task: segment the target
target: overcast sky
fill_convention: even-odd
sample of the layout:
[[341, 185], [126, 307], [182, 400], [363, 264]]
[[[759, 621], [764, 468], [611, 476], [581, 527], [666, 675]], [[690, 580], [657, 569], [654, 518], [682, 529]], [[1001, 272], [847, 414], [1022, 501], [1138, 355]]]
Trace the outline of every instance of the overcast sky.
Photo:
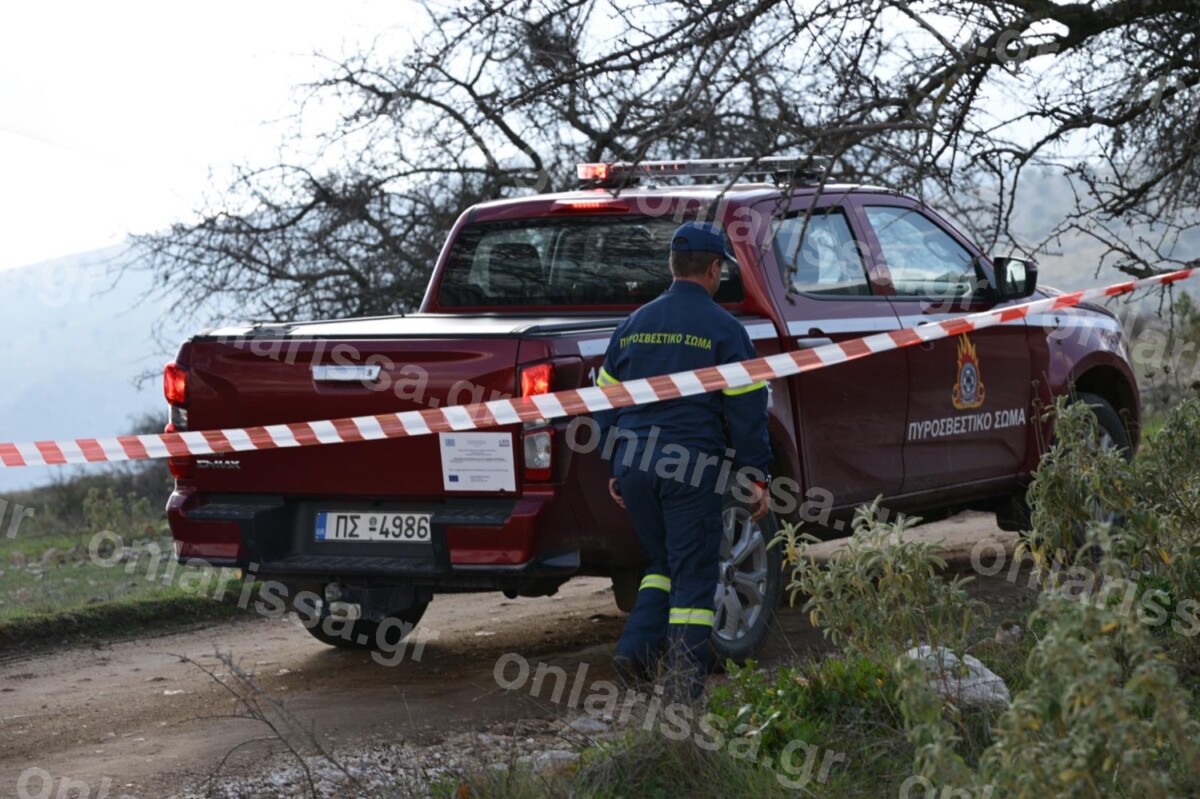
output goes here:
[[269, 124], [289, 113], [293, 88], [323, 74], [315, 51], [336, 56], [371, 43], [380, 34], [395, 42], [402, 26], [422, 17], [409, 0], [353, 0], [336, 4], [306, 0], [211, 1], [201, 4], [117, 2], [52, 2], [11, 4], [0, 16], [0, 270], [112, 244], [128, 234], [159, 228], [193, 211], [210, 182], [210, 169], [225, 170], [234, 162], [267, 162], [280, 138], [281, 124]]

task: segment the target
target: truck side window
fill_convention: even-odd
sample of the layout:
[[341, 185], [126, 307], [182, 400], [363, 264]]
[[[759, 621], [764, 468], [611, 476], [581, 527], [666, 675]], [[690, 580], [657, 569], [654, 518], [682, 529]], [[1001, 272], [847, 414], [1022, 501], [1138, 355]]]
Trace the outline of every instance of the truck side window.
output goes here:
[[774, 244], [776, 256], [786, 283], [789, 279], [794, 290], [802, 293], [838, 295], [870, 295], [872, 291], [862, 257], [843, 214], [835, 210], [809, 215], [801, 214], [774, 222]]
[[891, 276], [896, 296], [959, 298], [971, 296], [978, 280], [972, 255], [942, 228], [916, 209], [892, 206], [865, 206], [865, 213], [874, 231]]

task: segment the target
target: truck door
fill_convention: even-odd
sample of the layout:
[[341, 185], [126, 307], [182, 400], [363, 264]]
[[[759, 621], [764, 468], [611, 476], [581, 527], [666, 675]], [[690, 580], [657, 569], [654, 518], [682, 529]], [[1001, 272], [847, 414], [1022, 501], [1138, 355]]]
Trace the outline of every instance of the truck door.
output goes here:
[[[1031, 366], [1024, 320], [906, 348], [910, 389], [904, 445], [904, 494], [989, 481], [1011, 480], [1019, 471], [1025, 456], [1032, 386]], [[981, 254], [940, 219], [907, 199], [881, 196], [861, 199], [861, 214], [873, 239], [872, 250], [882, 262], [892, 286], [891, 302], [904, 328], [994, 308], [996, 303], [989, 286], [989, 265]]]
[[[902, 444], [906, 418], [907, 364], [903, 353], [893, 351], [825, 368], [791, 378], [806, 496], [841, 507], [867, 502], [880, 495], [894, 495], [900, 490], [903, 476]], [[855, 216], [839, 206], [807, 210], [808, 196], [784, 218], [773, 220], [772, 245], [763, 256], [766, 264], [773, 260], [774, 268], [768, 267], [788, 330], [787, 348], [802, 348], [843, 341], [898, 328], [900, 323], [887, 297], [888, 287], [871, 273], [871, 262], [861, 256]], [[816, 490], [832, 496], [813, 495]]]

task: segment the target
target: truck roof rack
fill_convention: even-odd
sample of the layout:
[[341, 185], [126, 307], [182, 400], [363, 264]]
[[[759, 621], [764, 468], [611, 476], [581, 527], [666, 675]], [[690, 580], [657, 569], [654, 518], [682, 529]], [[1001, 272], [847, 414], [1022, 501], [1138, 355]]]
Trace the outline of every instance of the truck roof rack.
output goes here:
[[733, 158], [599, 163], [583, 163], [576, 165], [581, 188], [609, 188], [635, 184], [644, 179], [710, 176], [730, 176], [734, 178], [749, 176], [770, 176], [777, 184], [787, 181], [803, 184], [817, 182], [828, 168], [830, 158], [823, 156], [774, 156], [757, 158]]

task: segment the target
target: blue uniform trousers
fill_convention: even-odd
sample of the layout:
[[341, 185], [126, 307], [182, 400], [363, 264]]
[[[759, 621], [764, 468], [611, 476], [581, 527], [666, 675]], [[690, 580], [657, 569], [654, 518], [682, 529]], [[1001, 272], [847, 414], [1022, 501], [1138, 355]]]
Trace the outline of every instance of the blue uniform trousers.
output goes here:
[[[623, 454], [614, 459], [619, 489], [631, 516], [640, 543], [649, 561], [635, 604], [618, 645], [618, 653], [648, 667], [664, 648], [668, 673], [690, 683], [693, 694], [700, 692], [708, 667], [708, 647], [712, 631], [721, 542], [723, 534], [722, 499], [717, 490], [718, 471], [714, 466], [704, 470], [699, 480], [694, 480], [691, 467], [676, 479], [671, 470], [679, 464], [678, 452], [665, 458], [657, 447], [647, 453], [644, 440], [635, 447], [633, 459]], [[689, 463], [696, 464], [694, 452]]]

